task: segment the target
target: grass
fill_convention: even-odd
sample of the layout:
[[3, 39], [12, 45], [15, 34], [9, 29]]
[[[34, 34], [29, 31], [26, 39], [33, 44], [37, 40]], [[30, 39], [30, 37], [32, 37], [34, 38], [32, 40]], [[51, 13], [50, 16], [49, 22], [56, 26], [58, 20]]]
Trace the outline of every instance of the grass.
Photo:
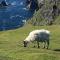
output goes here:
[[[60, 60], [60, 26], [59, 25], [47, 26], [36, 26], [26, 25], [23, 27], [18, 29], [5, 31], [0, 31], [0, 60]], [[31, 42], [27, 48], [24, 48], [23, 45], [23, 41], [29, 33], [31, 31], [35, 29], [47, 29], [51, 31], [50, 43], [49, 50], [45, 49], [42, 49], [42, 47], [38, 49], [37, 47], [35, 48], [33, 48], [33, 44]]]

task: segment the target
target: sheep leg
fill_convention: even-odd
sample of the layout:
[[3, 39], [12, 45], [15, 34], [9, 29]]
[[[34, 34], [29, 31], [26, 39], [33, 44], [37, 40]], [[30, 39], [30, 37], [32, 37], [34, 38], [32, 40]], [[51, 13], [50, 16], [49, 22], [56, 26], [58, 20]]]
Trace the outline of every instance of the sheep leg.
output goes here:
[[38, 40], [37, 42], [38, 48], [40, 47], [39, 44]]
[[45, 47], [45, 42], [43, 48], [44, 50]]
[[34, 41], [34, 46], [33, 47], [35, 48], [36, 41]]
[[47, 42], [47, 50], [49, 46], [49, 39]]
[[31, 42], [34, 44], [33, 47], [34, 49], [35, 47], [36, 41]]
[[44, 44], [43, 48], [45, 48], [46, 42], [44, 42]]

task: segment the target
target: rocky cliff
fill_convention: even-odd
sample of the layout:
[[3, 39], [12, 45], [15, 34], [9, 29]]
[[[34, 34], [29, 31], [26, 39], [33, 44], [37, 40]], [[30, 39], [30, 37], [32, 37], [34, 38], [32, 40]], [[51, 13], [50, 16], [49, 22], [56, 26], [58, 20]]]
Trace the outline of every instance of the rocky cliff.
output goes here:
[[38, 10], [39, 9], [38, 5], [38, 1], [36, 0], [26, 0], [27, 6], [30, 10]]
[[[42, 19], [44, 20], [46, 20], [46, 25], [48, 23], [48, 24], [53, 24], [54, 21], [55, 21], [55, 18], [60, 15], [60, 0], [28, 0], [29, 2], [28, 5], [30, 5], [29, 7], [30, 7], [30, 9], [33, 9], [34, 8], [34, 10], [38, 10], [39, 12], [37, 15], [40, 15], [40, 18], [42, 18], [39, 24], [41, 23]], [[36, 21], [37, 21], [37, 18], [39, 22], [39, 19], [38, 18], [39, 18], [38, 16], [36, 17], [36, 15], [35, 15]], [[32, 2], [34, 2], [32, 3]], [[34, 5], [33, 4], [34, 3]], [[31, 8], [31, 7], [33, 7]], [[35, 7], [35, 8], [34, 7]], [[36, 14], [36, 13], [35, 13]], [[40, 13], [40, 14], [39, 13]]]

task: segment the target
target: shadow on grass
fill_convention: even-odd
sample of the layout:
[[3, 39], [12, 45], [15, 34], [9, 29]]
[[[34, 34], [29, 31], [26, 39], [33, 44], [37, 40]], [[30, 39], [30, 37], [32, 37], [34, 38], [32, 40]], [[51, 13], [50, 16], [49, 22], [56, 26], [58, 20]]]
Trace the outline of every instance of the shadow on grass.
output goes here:
[[55, 51], [60, 52], [60, 49], [56, 49], [52, 50]]

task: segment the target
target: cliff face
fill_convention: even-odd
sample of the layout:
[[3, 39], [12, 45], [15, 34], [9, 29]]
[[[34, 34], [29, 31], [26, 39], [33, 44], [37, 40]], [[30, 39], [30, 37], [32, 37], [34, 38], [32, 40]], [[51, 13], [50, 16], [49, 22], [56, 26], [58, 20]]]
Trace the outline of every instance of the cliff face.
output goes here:
[[[36, 8], [39, 8], [37, 10], [39, 10], [41, 17], [43, 17], [43, 19], [47, 20], [48, 24], [52, 24], [52, 22], [54, 22], [55, 18], [60, 15], [60, 0], [30, 0], [30, 2], [31, 4], [30, 4], [30, 9], [32, 9], [36, 5], [36, 8], [35, 9], [36, 10]], [[33, 2], [35, 2], [34, 4], [34, 6], [32, 6], [33, 5], [33, 3], [31, 3], [31, 1]], [[38, 2], [36, 3], [36, 1]], [[31, 8], [31, 6], [33, 7]], [[36, 4], [37, 4], [37, 5]], [[38, 13], [39, 14], [39, 13]], [[39, 18], [39, 17], [38, 18]], [[36, 18], [37, 19], [37, 18]]]

